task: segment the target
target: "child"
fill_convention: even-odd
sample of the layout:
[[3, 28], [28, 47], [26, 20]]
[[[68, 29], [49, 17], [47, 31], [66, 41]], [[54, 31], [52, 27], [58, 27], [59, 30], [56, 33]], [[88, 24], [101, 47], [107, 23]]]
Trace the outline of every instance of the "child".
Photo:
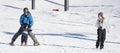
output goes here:
[[97, 32], [98, 38], [97, 36], [96, 47], [97, 49], [100, 45], [100, 49], [103, 49], [104, 47], [104, 42], [106, 38], [106, 28], [108, 31], [109, 33], [109, 31], [105, 22], [105, 18], [103, 16], [103, 12], [99, 12], [98, 15], [98, 19], [96, 25], [98, 27]]
[[28, 33], [28, 25], [26, 24], [24, 24], [22, 28], [23, 32], [21, 38], [21, 46], [26, 46], [27, 45]]

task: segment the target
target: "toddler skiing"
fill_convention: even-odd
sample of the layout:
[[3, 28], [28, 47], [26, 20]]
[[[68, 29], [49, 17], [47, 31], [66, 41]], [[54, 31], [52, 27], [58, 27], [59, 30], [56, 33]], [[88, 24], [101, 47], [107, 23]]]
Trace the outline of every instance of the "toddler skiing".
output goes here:
[[27, 46], [28, 33], [30, 30], [28, 30], [28, 25], [27, 24], [23, 24], [22, 28], [23, 32], [21, 38], [21, 46]]
[[31, 31], [28, 31], [28, 35], [30, 36], [34, 43], [34, 46], [38, 46], [39, 44], [39, 42], [38, 42], [36, 37], [35, 36], [32, 32], [31, 26], [32, 28], [33, 24], [33, 19], [31, 13], [30, 13], [28, 8], [24, 8], [23, 11], [24, 12], [20, 17], [20, 24], [21, 26], [17, 33], [14, 35], [11, 41], [10, 45], [14, 46], [14, 44], [15, 40], [19, 37], [18, 36], [22, 34], [23, 32], [22, 28], [24, 24], [27, 24], [28, 25], [28, 29]]

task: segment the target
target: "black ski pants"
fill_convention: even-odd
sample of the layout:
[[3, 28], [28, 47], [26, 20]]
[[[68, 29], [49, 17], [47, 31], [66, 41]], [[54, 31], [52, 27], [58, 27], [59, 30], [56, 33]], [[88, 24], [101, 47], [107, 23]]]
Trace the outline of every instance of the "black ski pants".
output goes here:
[[104, 42], [106, 38], [106, 29], [98, 28], [97, 31], [97, 36], [98, 34], [96, 44], [97, 48], [98, 46], [103, 47], [104, 47]]

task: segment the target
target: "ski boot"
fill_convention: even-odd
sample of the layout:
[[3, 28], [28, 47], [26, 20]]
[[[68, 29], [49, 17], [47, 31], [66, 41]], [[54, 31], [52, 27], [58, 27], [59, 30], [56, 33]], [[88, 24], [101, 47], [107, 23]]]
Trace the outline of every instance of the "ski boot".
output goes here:
[[14, 43], [12, 42], [11, 41], [10, 46], [14, 46]]
[[100, 50], [104, 48], [104, 46], [100, 46]]
[[37, 43], [34, 43], [34, 46], [39, 46], [41, 44]]

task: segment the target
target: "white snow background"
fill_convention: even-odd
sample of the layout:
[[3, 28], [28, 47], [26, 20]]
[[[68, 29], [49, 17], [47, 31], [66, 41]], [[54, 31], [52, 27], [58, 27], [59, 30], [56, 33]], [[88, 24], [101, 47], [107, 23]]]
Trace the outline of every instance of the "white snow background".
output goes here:
[[[69, 0], [70, 7], [69, 10], [70, 11], [64, 12], [64, 0], [35, 0], [36, 3], [35, 10], [32, 10], [31, 7], [31, 0], [0, 0], [0, 53], [120, 53], [120, 5], [120, 0]], [[20, 26], [19, 21], [20, 16], [23, 12], [23, 10], [21, 10], [25, 7], [28, 7], [33, 17], [34, 21], [34, 26], [32, 27], [33, 31], [33, 32], [40, 43], [40, 46], [32, 46], [33, 44], [33, 42], [29, 36], [28, 41], [28, 46], [20, 46], [20, 37], [21, 39], [20, 35], [15, 42], [15, 46], [10, 46], [9, 43], [10, 43], [13, 36], [18, 30]], [[98, 12], [101, 12], [101, 10], [104, 14], [104, 16], [109, 26], [110, 33], [107, 33], [106, 36], [105, 45], [104, 49], [100, 50], [95, 48], [95, 44], [97, 37], [97, 29], [95, 26], [96, 21]], [[52, 9], [59, 9], [59, 11], [57, 13], [56, 11], [52, 11]]]

